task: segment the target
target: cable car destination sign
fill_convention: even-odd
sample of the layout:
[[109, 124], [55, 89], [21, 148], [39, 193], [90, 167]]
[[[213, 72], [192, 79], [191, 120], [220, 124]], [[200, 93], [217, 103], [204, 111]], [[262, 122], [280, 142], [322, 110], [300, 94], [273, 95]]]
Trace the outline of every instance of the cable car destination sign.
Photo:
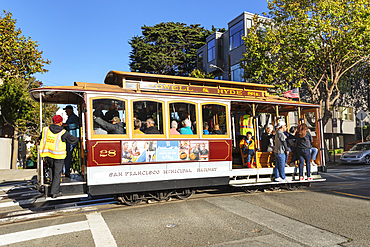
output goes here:
[[140, 82], [140, 87], [139, 85], [140, 90], [148, 90], [163, 91], [167, 91], [181, 93], [207, 94], [219, 95], [226, 96], [240, 96], [261, 97], [265, 96], [263, 91], [239, 89], [227, 88], [222, 88], [202, 86], [197, 86], [185, 85], [173, 84], [145, 82]]

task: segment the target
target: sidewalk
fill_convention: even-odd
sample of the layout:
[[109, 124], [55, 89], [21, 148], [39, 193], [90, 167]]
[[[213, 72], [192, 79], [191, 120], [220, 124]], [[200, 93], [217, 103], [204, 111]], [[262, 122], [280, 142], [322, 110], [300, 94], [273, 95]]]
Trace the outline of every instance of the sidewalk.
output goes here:
[[37, 169], [0, 169], [0, 184], [2, 183], [16, 181], [23, 181], [32, 180], [33, 177], [37, 175]]

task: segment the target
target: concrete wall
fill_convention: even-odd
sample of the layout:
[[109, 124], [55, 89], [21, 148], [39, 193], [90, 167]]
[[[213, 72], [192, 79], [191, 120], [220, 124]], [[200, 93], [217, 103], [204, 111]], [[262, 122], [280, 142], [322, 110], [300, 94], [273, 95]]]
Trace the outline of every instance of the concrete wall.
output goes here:
[[0, 163], [0, 169], [10, 169], [11, 167], [11, 163], [12, 145], [12, 139], [10, 138], [0, 138], [0, 152], [1, 156]]

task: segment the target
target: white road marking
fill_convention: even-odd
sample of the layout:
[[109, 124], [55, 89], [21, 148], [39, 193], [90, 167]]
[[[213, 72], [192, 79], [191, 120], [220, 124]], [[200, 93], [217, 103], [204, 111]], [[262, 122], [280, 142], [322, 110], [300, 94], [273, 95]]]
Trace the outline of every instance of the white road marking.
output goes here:
[[90, 214], [86, 215], [93, 237], [95, 244], [95, 246], [100, 247], [100, 246], [113, 247], [117, 247], [117, 245], [114, 238], [109, 229], [104, 219], [101, 215], [100, 213], [92, 213], [94, 214]]
[[0, 246], [12, 244], [32, 240], [57, 235], [87, 230], [91, 230], [94, 241], [96, 247], [117, 247], [115, 240], [108, 227], [105, 221], [100, 213], [86, 214], [87, 220], [85, 221], [80, 221], [71, 223], [63, 224], [40, 228], [28, 230], [24, 231], [0, 235]]
[[204, 199], [208, 202], [225, 210], [252, 221], [264, 226], [276, 232], [308, 246], [335, 246], [339, 243], [347, 242], [348, 239], [339, 235], [315, 227], [275, 213], [250, 203], [240, 200], [234, 197], [231, 197], [227, 200], [220, 198], [216, 198]]
[[76, 222], [52, 226], [29, 230], [19, 232], [0, 235], [0, 245], [6, 245], [25, 241], [52, 236], [80, 231], [89, 230], [89, 225], [88, 221], [80, 221]]
[[30, 204], [34, 202], [36, 200], [34, 199], [30, 200], [23, 200], [16, 202], [15, 201], [9, 202], [0, 203], [0, 208], [8, 207], [17, 206], [28, 204]]

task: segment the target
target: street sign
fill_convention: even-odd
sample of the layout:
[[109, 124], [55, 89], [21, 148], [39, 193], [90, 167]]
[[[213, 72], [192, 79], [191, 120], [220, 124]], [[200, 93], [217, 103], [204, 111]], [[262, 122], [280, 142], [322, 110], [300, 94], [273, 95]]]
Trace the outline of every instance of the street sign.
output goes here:
[[357, 113], [356, 117], [361, 121], [362, 121], [366, 118], [368, 114], [362, 110], [361, 110]]

